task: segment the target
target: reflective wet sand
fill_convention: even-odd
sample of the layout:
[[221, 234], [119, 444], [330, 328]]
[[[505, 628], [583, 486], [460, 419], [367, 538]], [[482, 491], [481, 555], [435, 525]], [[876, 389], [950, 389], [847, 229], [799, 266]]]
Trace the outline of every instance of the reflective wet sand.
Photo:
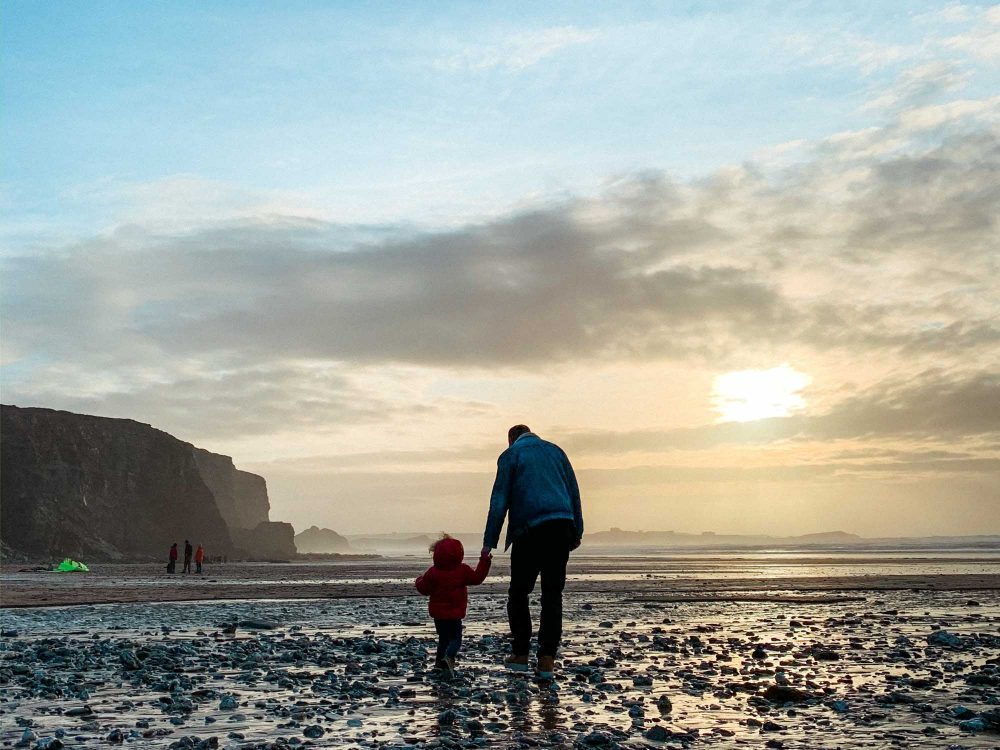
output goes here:
[[[576, 578], [567, 597], [564, 645], [558, 678], [553, 684], [508, 674], [499, 666], [506, 651], [502, 582], [473, 593], [458, 677], [449, 681], [430, 672], [434, 633], [422, 598], [401, 583], [378, 584], [378, 596], [350, 598], [139, 603], [5, 609], [0, 612], [0, 742], [10, 747], [29, 730], [40, 739], [57, 738], [68, 747], [93, 747], [121, 741], [136, 747], [330, 747], [783, 747], [787, 748], [1000, 747], [1000, 734], [968, 724], [970, 717], [988, 716], [1000, 701], [1000, 602], [996, 575], [986, 573], [886, 576], [739, 578], [644, 578], [626, 561], [621, 579]], [[375, 565], [336, 585], [366, 587], [371, 579], [393, 581], [424, 562], [402, 560]], [[292, 584], [274, 580], [286, 566], [233, 568], [242, 580], [261, 580], [260, 587]], [[573, 573], [606, 576], [611, 563], [576, 560]], [[122, 580], [149, 578], [136, 570]]]

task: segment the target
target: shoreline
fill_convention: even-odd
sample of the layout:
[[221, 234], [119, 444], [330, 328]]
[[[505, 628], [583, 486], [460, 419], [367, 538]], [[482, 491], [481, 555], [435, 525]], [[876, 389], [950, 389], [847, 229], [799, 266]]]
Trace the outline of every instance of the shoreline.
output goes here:
[[[35, 580], [15, 581], [4, 580], [0, 586], [0, 610], [115, 604], [221, 601], [334, 600], [357, 599], [402, 599], [419, 597], [411, 582], [305, 582], [301, 581], [236, 583], [217, 578], [204, 581], [156, 581], [140, 578], [132, 582], [116, 580], [90, 585], [81, 574], [64, 574], [81, 576], [75, 580], [44, 585]], [[794, 603], [793, 592], [806, 601], [805, 595], [818, 593], [843, 595], [901, 591], [1000, 592], [1000, 574], [915, 574], [900, 575], [746, 578], [719, 579], [694, 577], [668, 579], [656, 578], [628, 581], [628, 594], [638, 601], [739, 601], [755, 595], [782, 592], [790, 603]], [[568, 580], [566, 590], [569, 595], [622, 593], [622, 581], [590, 580]], [[471, 597], [506, 593], [507, 581], [494, 579], [470, 592]]]

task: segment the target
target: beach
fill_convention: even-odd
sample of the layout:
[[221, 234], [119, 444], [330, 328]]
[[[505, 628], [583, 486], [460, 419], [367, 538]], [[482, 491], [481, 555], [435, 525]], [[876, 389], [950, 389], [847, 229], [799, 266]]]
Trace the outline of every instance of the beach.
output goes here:
[[433, 626], [411, 580], [428, 565], [422, 557], [280, 564], [231, 564], [208, 567], [204, 576], [167, 576], [159, 565], [94, 565], [91, 574], [54, 574], [4, 567], [0, 617], [0, 744], [25, 747], [92, 746], [269, 748], [681, 747], [999, 747], [1000, 732], [1000, 558], [993, 552], [821, 553], [797, 551], [610, 557], [578, 555], [570, 562], [561, 666], [554, 682], [539, 682], [501, 669], [507, 649], [504, 594], [507, 557], [499, 555], [488, 583], [473, 590], [457, 678], [448, 681], [432, 673]]

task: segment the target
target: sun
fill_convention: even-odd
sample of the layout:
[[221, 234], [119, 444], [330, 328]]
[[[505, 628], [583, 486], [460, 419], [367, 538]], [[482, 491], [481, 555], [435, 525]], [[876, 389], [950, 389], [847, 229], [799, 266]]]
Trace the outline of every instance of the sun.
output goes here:
[[794, 369], [786, 363], [770, 369], [734, 371], [718, 375], [714, 381], [712, 393], [713, 408], [720, 414], [719, 422], [743, 422], [773, 417], [785, 417], [802, 410], [806, 404], [800, 392], [811, 383], [811, 377]]

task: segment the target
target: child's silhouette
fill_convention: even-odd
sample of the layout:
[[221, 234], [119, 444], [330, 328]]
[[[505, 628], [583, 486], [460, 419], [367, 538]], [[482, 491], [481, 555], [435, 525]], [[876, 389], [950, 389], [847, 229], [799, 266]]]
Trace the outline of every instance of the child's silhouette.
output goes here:
[[468, 594], [467, 585], [479, 585], [486, 578], [491, 566], [491, 556], [485, 550], [475, 570], [463, 563], [464, 553], [463, 543], [445, 533], [440, 540], [431, 545], [430, 550], [433, 554], [434, 565], [416, 580], [416, 588], [422, 594], [430, 596], [429, 613], [434, 620], [439, 639], [435, 663], [435, 668], [451, 676], [454, 672], [455, 660], [461, 645], [463, 621], [467, 611]]

